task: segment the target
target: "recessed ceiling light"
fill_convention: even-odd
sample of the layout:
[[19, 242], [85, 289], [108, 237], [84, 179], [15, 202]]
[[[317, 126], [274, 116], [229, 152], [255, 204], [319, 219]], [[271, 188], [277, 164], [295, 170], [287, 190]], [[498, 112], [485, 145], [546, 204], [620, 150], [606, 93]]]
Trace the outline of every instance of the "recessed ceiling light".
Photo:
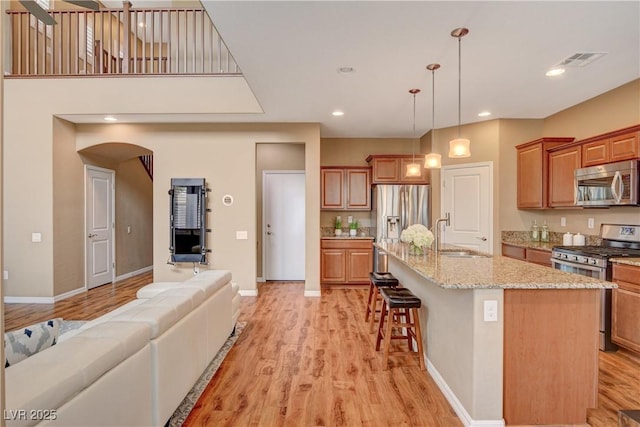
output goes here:
[[105, 118], [104, 116], [104, 121], [110, 122], [114, 122], [118, 120], [118, 119], [112, 116], [106, 116]]
[[351, 73], [355, 71], [356, 70], [352, 67], [348, 67], [342, 67], [338, 68], [338, 72], [341, 73]]
[[345, 115], [344, 114], [344, 112], [342, 111], [337, 110], [332, 112], [332, 115], [337, 117]]
[[477, 114], [479, 115], [477, 116], [482, 117], [486, 117], [491, 115], [491, 112], [487, 111], [483, 111]]
[[560, 75], [564, 73], [566, 69], [562, 68], [554, 68], [547, 71], [545, 75], [551, 77]]

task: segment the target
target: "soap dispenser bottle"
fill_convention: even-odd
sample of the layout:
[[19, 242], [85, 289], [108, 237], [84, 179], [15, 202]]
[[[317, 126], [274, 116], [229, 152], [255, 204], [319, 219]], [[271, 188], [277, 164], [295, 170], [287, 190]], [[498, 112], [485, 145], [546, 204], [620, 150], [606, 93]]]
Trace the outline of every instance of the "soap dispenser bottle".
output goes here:
[[540, 241], [543, 242], [548, 243], [549, 241], [549, 232], [548, 227], [546, 221], [544, 221], [540, 233]]
[[532, 242], [538, 242], [540, 239], [539, 227], [536, 220], [534, 220], [531, 227], [530, 233], [530, 237]]

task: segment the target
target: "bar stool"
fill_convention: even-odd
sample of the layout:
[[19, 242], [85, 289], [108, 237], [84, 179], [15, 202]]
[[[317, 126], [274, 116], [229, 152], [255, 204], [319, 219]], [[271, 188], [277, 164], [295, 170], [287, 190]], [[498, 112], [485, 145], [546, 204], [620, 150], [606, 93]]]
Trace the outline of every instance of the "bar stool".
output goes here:
[[[413, 351], [412, 339], [416, 341], [420, 368], [421, 370], [425, 370], [421, 329], [418, 310], [421, 306], [421, 300], [412, 293], [407, 288], [381, 288], [380, 293], [383, 299], [377, 338], [376, 343], [376, 351], [380, 350], [380, 343], [384, 338], [383, 359], [383, 370], [388, 370], [388, 360], [390, 352], [391, 339], [403, 339], [407, 341], [409, 351]], [[404, 333], [393, 335], [393, 328], [399, 329], [404, 327]]]
[[377, 302], [380, 298], [379, 288], [384, 287], [397, 287], [399, 283], [397, 279], [390, 273], [386, 272], [369, 272], [370, 284], [365, 316], [365, 322], [370, 322], [370, 333], [374, 332], [375, 324], [375, 314], [377, 311]]

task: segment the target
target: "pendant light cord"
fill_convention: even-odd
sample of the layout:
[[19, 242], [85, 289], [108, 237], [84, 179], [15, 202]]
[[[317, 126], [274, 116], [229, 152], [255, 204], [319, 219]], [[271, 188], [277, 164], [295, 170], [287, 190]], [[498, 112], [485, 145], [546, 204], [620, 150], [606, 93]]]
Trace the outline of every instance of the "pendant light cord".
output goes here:
[[458, 37], [459, 46], [458, 53], [458, 70], [459, 74], [458, 79], [458, 138], [460, 138], [461, 116], [461, 37]]

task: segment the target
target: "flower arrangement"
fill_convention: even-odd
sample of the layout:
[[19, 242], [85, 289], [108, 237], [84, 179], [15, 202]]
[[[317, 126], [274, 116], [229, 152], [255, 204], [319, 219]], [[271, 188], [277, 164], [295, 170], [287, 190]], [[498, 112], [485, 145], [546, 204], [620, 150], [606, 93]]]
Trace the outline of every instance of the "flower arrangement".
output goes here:
[[416, 253], [420, 253], [427, 247], [431, 245], [434, 239], [434, 235], [428, 228], [421, 224], [412, 224], [401, 232], [400, 239], [402, 242], [409, 243], [412, 251]]

